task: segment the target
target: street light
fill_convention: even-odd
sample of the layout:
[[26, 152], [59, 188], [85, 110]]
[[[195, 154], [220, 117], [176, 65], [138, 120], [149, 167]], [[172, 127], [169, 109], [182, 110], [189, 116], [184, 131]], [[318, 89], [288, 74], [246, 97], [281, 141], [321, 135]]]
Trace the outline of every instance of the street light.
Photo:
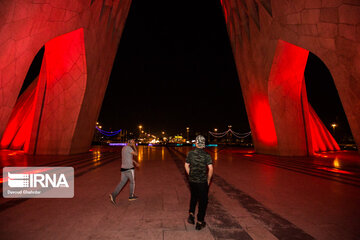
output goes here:
[[164, 136], [165, 132], [163, 130], [162, 133], [162, 141], [164, 142], [166, 138]]
[[187, 134], [187, 141], [189, 141], [189, 129], [191, 128], [187, 127], [186, 126]]
[[141, 125], [138, 126], [139, 130], [139, 140], [141, 138], [141, 134], [144, 132], [142, 130], [143, 126]]
[[[216, 132], [217, 134], [218, 129], [216, 128], [215, 127], [214, 132]], [[218, 138], [214, 137], [215, 142], [217, 143], [217, 139]]]
[[333, 129], [334, 138], [335, 136], [335, 129], [338, 125], [335, 123], [334, 123], [331, 125]]

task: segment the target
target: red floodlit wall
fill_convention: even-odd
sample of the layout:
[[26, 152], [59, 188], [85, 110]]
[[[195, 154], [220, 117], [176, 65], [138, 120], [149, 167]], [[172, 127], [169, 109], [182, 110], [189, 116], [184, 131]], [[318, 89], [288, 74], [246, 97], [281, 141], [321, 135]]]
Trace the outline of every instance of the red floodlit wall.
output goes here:
[[29, 123], [30, 125], [32, 120], [34, 109], [34, 102], [35, 98], [36, 88], [38, 84], [38, 79], [36, 79], [19, 98], [13, 110], [8, 124], [1, 140], [0, 144], [1, 148], [18, 149], [23, 149], [26, 141], [29, 141], [30, 137], [30, 132], [24, 130], [29, 128]]
[[303, 112], [301, 95], [302, 87], [302, 83], [304, 79], [304, 72], [309, 51], [283, 41], [279, 40], [276, 50], [268, 82], [268, 88], [269, 100], [273, 117], [278, 140], [277, 150], [280, 155], [295, 155], [302, 156], [308, 154]]
[[[221, 0], [223, 11], [242, 90], [251, 129], [253, 133], [255, 149], [260, 153], [295, 156], [311, 154], [317, 151], [339, 148], [324, 125], [311, 108], [306, 105], [307, 101], [304, 97], [306, 90], [303, 86], [303, 71], [305, 67], [308, 51], [314, 53], [326, 64], [332, 75], [336, 86], [358, 149], [360, 148], [360, 36], [358, 27], [360, 23], [360, 2], [343, 0], [331, 1], [316, 1], [300, 0], [296, 1], [278, 0], [241, 0], [237, 1]], [[259, 121], [259, 115], [255, 114], [259, 108], [265, 109], [263, 121]], [[273, 132], [273, 125], [276, 134], [269, 134], [265, 131]], [[264, 138], [260, 136], [269, 136]]]
[[252, 121], [253, 125], [252, 130], [253, 137], [257, 142], [265, 147], [267, 146], [271, 148], [272, 147], [277, 146], [277, 137], [273, 121], [273, 119], [269, 103], [267, 96], [264, 96], [259, 93], [254, 95], [252, 101], [251, 101], [253, 105], [249, 111], [251, 112]]
[[310, 123], [311, 136], [313, 137], [312, 141], [314, 152], [320, 152], [327, 151], [340, 150], [340, 148], [335, 140], [317, 115], [313, 108], [309, 105]]
[[46, 79], [45, 97], [41, 101], [41, 119], [39, 119], [39, 128], [37, 138], [35, 153], [42, 154], [60, 154], [63, 152], [70, 152], [71, 147], [71, 143], [85, 93], [87, 76], [85, 50], [83, 29], [79, 29], [55, 38], [45, 44], [44, 60], [42, 64], [46, 64], [46, 74], [39, 76]]
[[86, 64], [83, 33], [83, 29], [79, 29], [50, 40], [45, 46], [45, 50], [40, 74], [37, 81], [34, 81], [31, 85], [18, 100], [14, 108], [1, 142], [1, 148], [20, 149], [24, 149], [27, 153], [50, 154], [59, 154], [70, 151], [72, 138], [82, 103], [86, 86]]
[[[13, 1], [0, 1], [0, 22], [2, 23], [0, 31], [0, 136], [2, 148], [24, 149], [26, 153], [47, 154], [68, 154], [86, 152], [90, 146], [96, 120], [98, 116], [117, 49], [131, 2], [131, 0], [96, 1], [90, 0], [79, 0], [25, 1], [15, 0]], [[44, 57], [38, 81], [17, 100], [18, 95], [30, 65], [39, 49], [45, 45]]]
[[18, 100], [14, 108], [1, 142], [1, 148], [20, 149], [24, 149], [27, 153], [50, 154], [59, 154], [70, 151], [72, 138], [82, 103], [86, 86], [86, 65], [83, 29], [79, 29], [55, 38], [46, 43], [41, 72], [39, 76]]

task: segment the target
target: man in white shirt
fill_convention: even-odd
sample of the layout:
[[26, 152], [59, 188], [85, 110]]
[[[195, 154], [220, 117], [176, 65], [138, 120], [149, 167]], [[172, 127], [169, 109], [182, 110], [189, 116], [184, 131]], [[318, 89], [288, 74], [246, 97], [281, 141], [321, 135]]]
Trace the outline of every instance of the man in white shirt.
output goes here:
[[127, 145], [122, 148], [122, 155], [121, 176], [121, 180], [120, 182], [115, 189], [114, 192], [109, 194], [110, 201], [114, 204], [116, 204], [115, 200], [117, 196], [122, 189], [124, 187], [128, 180], [130, 181], [130, 192], [129, 201], [132, 201], [137, 199], [138, 197], [134, 195], [135, 186], [134, 169], [134, 163], [137, 168], [139, 165], [139, 163], [133, 159], [133, 156], [137, 156], [138, 154], [136, 146], [135, 141], [134, 139], [130, 139]]

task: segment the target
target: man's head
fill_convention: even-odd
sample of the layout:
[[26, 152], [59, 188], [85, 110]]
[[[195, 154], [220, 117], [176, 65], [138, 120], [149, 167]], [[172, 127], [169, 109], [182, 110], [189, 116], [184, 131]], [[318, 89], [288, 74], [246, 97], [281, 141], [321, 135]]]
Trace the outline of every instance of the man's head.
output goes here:
[[128, 142], [129, 145], [131, 146], [135, 145], [135, 139], [129, 139]]
[[197, 148], [205, 148], [205, 137], [201, 135], [199, 135], [196, 137], [195, 144]]

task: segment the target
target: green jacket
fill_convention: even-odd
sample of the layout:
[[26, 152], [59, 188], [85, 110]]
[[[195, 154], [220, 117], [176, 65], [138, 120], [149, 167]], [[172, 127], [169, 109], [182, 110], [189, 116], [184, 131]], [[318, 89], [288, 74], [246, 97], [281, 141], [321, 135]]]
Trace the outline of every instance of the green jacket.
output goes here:
[[207, 166], [213, 163], [210, 155], [202, 149], [200, 148], [196, 148], [188, 153], [186, 160], [186, 164], [187, 162], [190, 166], [189, 179], [190, 182], [201, 183], [207, 182], [207, 170], [208, 170]]

